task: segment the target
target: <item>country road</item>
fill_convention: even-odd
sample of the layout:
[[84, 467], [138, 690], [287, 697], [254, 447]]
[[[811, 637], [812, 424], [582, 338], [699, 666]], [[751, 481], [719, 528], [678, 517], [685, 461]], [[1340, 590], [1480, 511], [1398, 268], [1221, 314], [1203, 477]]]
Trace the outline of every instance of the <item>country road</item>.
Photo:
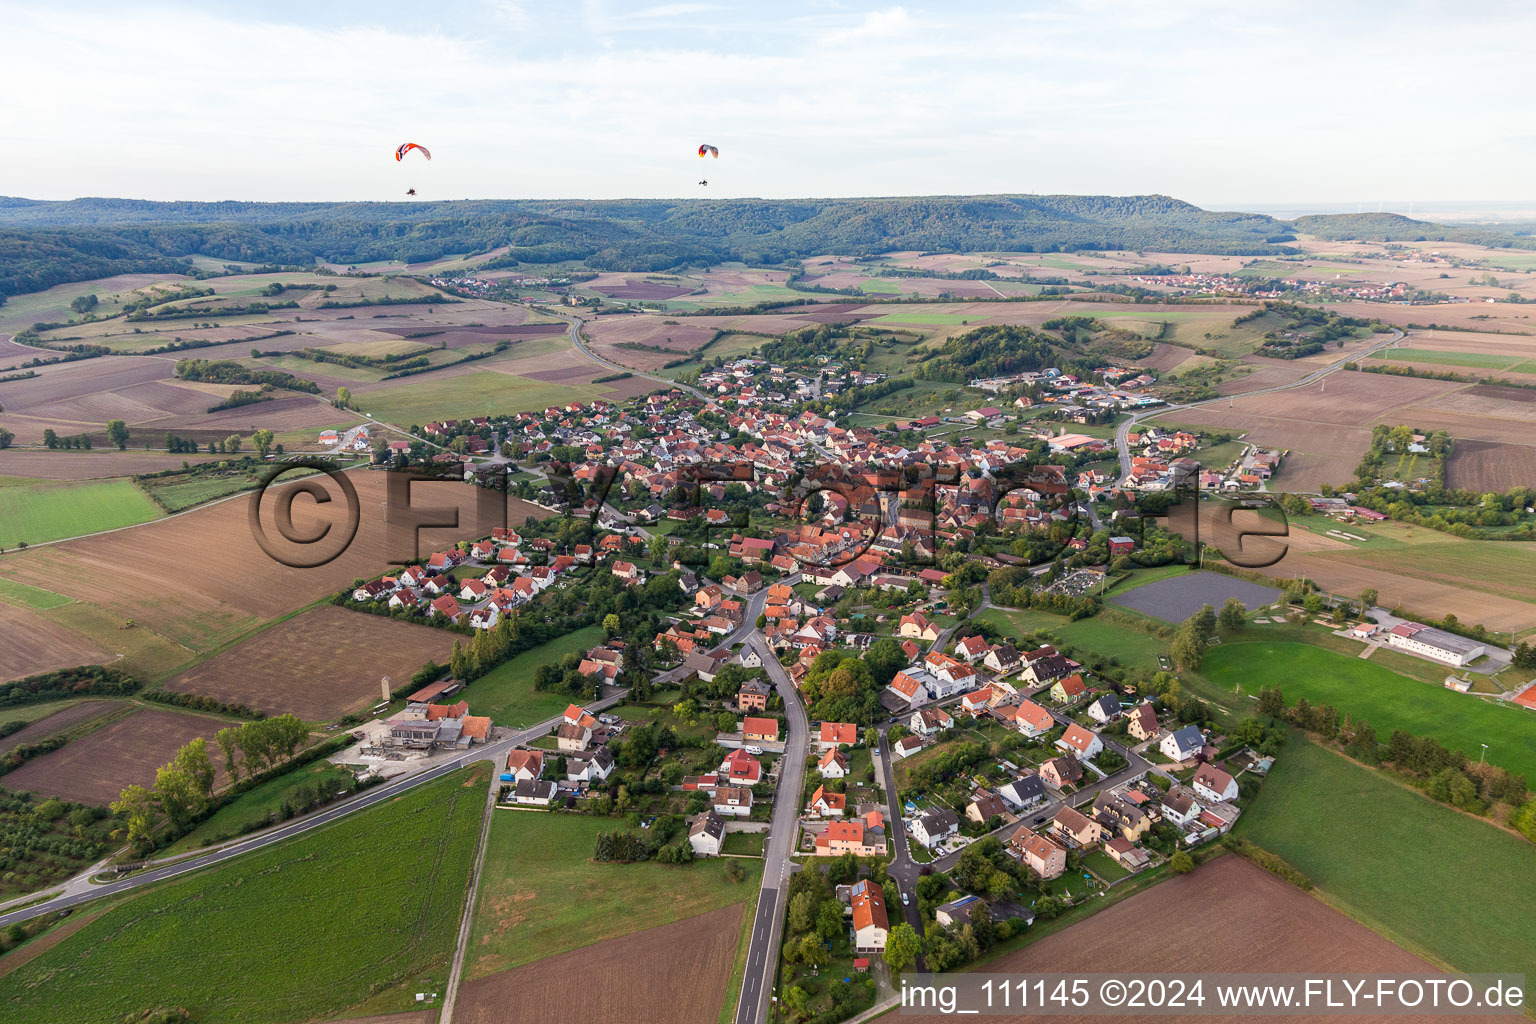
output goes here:
[[1396, 344], [1406, 335], [1403, 330], [1393, 328], [1389, 337], [1361, 351], [1335, 361], [1292, 383], [1179, 404], [1171, 404], [1133, 413], [1117, 427], [1115, 439], [1120, 465], [1121, 483], [1131, 474], [1131, 459], [1128, 443], [1128, 434], [1140, 421], [1157, 417], [1176, 410], [1190, 409], [1222, 402], [1291, 390], [1311, 385], [1349, 364], [1378, 351]]
[[[408, 791], [475, 762], [486, 761], [499, 765], [503, 756], [514, 747], [546, 735], [560, 719], [555, 717], [528, 729], [514, 732], [495, 742], [472, 750], [443, 764], [367, 790], [353, 798], [199, 856], [180, 859], [115, 882], [95, 884], [86, 873], [67, 880], [59, 894], [50, 900], [0, 915], [0, 928], [22, 921], [128, 891], [210, 867], [330, 824], [355, 812], [395, 798]], [[594, 713], [617, 704], [627, 694], [627, 689], [584, 706]]]
[[768, 1017], [769, 997], [776, 977], [791, 858], [798, 835], [798, 819], [810, 738], [808, 718], [797, 688], [760, 632], [754, 628], [747, 642], [758, 654], [783, 701], [788, 722], [773, 805], [772, 826], [764, 852], [764, 865], [758, 904], [751, 931], [742, 990], [735, 1017], [736, 1024], [762, 1024]]

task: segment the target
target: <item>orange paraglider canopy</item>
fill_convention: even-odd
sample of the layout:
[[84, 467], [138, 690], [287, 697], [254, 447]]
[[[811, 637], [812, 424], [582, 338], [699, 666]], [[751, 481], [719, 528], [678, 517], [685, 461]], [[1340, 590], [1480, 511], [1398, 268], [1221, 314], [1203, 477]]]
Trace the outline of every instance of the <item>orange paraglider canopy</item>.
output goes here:
[[418, 144], [408, 142], [400, 145], [397, 149], [395, 155], [397, 162], [403, 160], [404, 156], [412, 150], [418, 150], [429, 160], [431, 160], [431, 154], [426, 148]]

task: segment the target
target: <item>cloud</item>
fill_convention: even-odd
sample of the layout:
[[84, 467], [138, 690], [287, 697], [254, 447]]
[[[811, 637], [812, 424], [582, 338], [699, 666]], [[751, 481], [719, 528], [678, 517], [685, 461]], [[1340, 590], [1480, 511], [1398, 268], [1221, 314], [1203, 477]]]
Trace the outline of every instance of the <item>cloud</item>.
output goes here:
[[704, 3], [674, 3], [655, 6], [631, 13], [628, 18], [635, 21], [667, 19], [683, 17], [690, 15], [720, 12], [728, 9], [721, 5]]
[[[43, 198], [96, 195], [210, 199], [394, 199], [408, 186], [434, 198], [696, 195], [698, 142], [719, 144], [723, 157], [709, 172], [711, 196], [800, 196], [990, 192], [1167, 193], [1212, 206], [1240, 199], [1529, 196], [1527, 168], [1536, 146], [1519, 99], [1529, 66], [1519, 40], [1536, 31], [1536, 12], [1463, 9], [1453, 17], [1414, 7], [1390, 17], [1305, 3], [1271, 15], [1195, 2], [1162, 4], [1156, 18], [1122, 19], [1098, 0], [992, 8], [795, 4], [772, 10], [682, 2], [626, 9], [600, 0], [549, 8], [500, 0], [447, 0], [435, 21], [287, 20], [262, 11], [174, 5], [81, 12], [0, 0], [10, 46], [0, 69], [0, 94], [27, 99], [6, 106], [6, 137], [27, 159], [8, 164], [6, 192]], [[407, 138], [433, 148], [431, 167], [402, 168], [389, 154]], [[1401, 71], [1400, 55], [1431, 35], [1440, 42], [1438, 60]], [[1480, 159], [1466, 159], [1466, 146], [1425, 144], [1426, 129], [1476, 145]]]

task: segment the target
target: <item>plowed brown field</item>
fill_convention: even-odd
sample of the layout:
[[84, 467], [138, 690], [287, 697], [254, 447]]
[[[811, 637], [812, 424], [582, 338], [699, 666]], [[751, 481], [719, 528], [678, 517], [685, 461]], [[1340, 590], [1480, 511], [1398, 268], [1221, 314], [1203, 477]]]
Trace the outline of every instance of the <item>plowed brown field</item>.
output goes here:
[[464, 983], [459, 993], [454, 1020], [469, 1024], [563, 1024], [570, 1022], [619, 1021], [664, 1024], [714, 1024], [721, 1011], [736, 952], [744, 905], [736, 904], [712, 912], [579, 949]]
[[[1072, 972], [1124, 972], [1138, 974], [1220, 972], [1366, 973], [1435, 976], [1442, 972], [1321, 902], [1237, 856], [1225, 856], [1185, 876], [1173, 878], [1017, 952], [987, 963], [982, 969], [989, 974]], [[1244, 1021], [1242, 1016], [1158, 1016], [1161, 1021]], [[1049, 1018], [1067, 1024], [1087, 1024], [1107, 1018], [1075, 1015]], [[1287, 1016], [1289, 1021], [1321, 1024], [1338, 1018], [1319, 1015]], [[1461, 1017], [1420, 1016], [1415, 1021], [1454, 1021]], [[991, 1019], [1022, 1022], [1039, 1018], [1013, 1015]], [[1160, 922], [1154, 933], [1146, 929], [1149, 921]]]
[[458, 635], [430, 627], [323, 605], [262, 632], [178, 676], [166, 685], [169, 689], [242, 703], [269, 714], [291, 712], [308, 721], [326, 721], [379, 700], [381, 677], [388, 675], [399, 686], [428, 659], [445, 662]]

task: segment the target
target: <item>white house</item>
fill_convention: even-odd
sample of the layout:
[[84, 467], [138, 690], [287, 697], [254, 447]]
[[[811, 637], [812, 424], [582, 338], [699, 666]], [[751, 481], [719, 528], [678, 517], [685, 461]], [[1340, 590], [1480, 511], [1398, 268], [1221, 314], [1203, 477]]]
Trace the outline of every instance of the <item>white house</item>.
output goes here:
[[1202, 764], [1193, 776], [1192, 786], [1197, 796], [1206, 801], [1214, 803], [1234, 800], [1238, 796], [1239, 790], [1235, 779], [1228, 773], [1222, 769], [1210, 764]]
[[910, 823], [909, 830], [913, 837], [926, 847], [933, 848], [946, 838], [957, 834], [959, 830], [959, 819], [955, 812], [947, 808], [937, 808], [915, 819]]
[[999, 787], [996, 792], [1012, 810], [1022, 810], [1033, 806], [1044, 801], [1046, 797], [1045, 787], [1037, 774], [1028, 774], [1019, 777]]
[[854, 884], [850, 897], [854, 935], [854, 951], [858, 953], [882, 953], [885, 947], [888, 931], [888, 919], [881, 888], [867, 879], [862, 879]]
[[1117, 696], [1113, 694], [1105, 694], [1088, 707], [1088, 715], [1098, 723], [1106, 723], [1122, 714], [1122, 707]]
[[1187, 725], [1163, 737], [1159, 745], [1160, 752], [1171, 760], [1180, 762], [1191, 758], [1204, 747], [1204, 737], [1195, 725]]
[[1081, 760], [1090, 760], [1104, 749], [1103, 741], [1098, 734], [1089, 730], [1074, 722], [1068, 726], [1063, 735], [1055, 742], [1058, 747], [1072, 751]]
[[724, 833], [724, 821], [711, 810], [698, 818], [690, 828], [689, 841], [696, 856], [716, 856], [720, 854]]
[[839, 751], [835, 749], [829, 749], [823, 754], [818, 763], [818, 771], [823, 778], [838, 779], [846, 777], [849, 765], [847, 758]]

